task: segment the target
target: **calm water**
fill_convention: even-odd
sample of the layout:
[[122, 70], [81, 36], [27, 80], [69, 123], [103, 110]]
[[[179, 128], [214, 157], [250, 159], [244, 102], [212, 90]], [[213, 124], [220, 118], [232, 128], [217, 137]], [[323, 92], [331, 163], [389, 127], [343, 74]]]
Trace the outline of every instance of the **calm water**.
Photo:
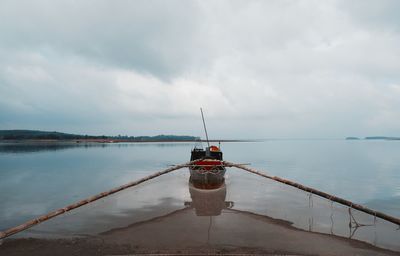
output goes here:
[[[145, 176], [174, 164], [182, 163], [188, 160], [193, 143], [142, 143], [140, 144], [113, 144], [89, 146], [63, 145], [0, 145], [0, 230], [2, 230], [89, 196]], [[400, 143], [395, 141], [296, 140], [273, 140], [264, 142], [250, 143], [223, 143], [222, 148], [225, 160], [241, 163], [251, 163], [252, 167], [277, 176], [284, 177], [393, 215], [400, 217]], [[344, 222], [333, 229], [333, 212], [342, 219], [347, 219], [347, 210], [340, 206], [317, 200], [326, 213], [316, 207], [310, 214], [310, 197], [305, 193], [300, 193], [296, 190], [275, 182], [267, 181], [238, 170], [227, 169], [227, 200], [235, 203], [234, 210], [241, 210], [289, 220], [298, 228], [347, 236], [349, 224]], [[160, 208], [152, 212], [154, 216], [184, 207], [184, 202], [191, 201], [191, 193], [187, 185], [188, 175], [187, 170], [181, 170], [167, 178], [163, 178], [138, 188], [146, 196], [135, 197], [136, 190], [104, 200], [101, 207], [90, 206], [80, 215], [81, 225], [76, 225], [70, 230], [63, 224], [58, 223], [64, 218], [53, 220], [52, 232], [59, 226], [58, 234], [102, 232], [111, 227], [105, 224], [98, 231], [93, 226], [99, 227], [98, 222], [106, 223], [110, 216], [120, 216], [119, 221], [124, 222], [124, 217], [129, 216], [129, 222], [133, 221], [132, 214], [125, 214], [134, 208], [137, 221], [150, 216], [150, 209]], [[374, 231], [375, 239], [359, 231], [359, 239], [376, 243], [377, 230], [388, 234], [387, 248], [400, 249], [392, 245], [399, 244], [400, 236], [394, 229], [381, 228]], [[31, 233], [50, 232], [45, 225], [38, 229], [31, 229]], [[69, 217], [73, 223], [78, 223], [75, 213]], [[358, 218], [371, 222], [366, 216]]]

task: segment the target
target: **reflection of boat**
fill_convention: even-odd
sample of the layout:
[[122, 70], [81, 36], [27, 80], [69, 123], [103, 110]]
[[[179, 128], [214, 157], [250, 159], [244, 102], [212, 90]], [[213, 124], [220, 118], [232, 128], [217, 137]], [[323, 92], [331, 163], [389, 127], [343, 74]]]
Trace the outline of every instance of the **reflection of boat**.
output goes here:
[[226, 186], [224, 182], [219, 188], [213, 189], [208, 189], [206, 190], [197, 188], [189, 183], [189, 191], [193, 202], [185, 202], [185, 205], [195, 208], [196, 214], [198, 216], [217, 216], [221, 214], [222, 209], [229, 208], [233, 207], [233, 202], [229, 201], [225, 201], [226, 195]]
[[192, 165], [189, 167], [190, 171], [190, 180], [192, 184], [196, 187], [201, 188], [217, 188], [222, 185], [224, 181], [224, 177], [226, 170], [223, 164], [223, 154], [218, 146], [213, 146], [215, 145], [210, 146], [206, 127], [202, 110], [201, 108], [201, 113], [207, 141], [208, 146], [205, 150], [201, 148], [194, 148], [191, 152], [191, 159]]

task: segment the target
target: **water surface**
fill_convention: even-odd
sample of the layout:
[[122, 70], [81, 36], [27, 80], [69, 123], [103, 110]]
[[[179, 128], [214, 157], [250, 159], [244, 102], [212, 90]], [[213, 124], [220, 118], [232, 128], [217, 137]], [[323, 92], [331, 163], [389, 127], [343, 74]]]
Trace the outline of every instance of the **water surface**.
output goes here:
[[[185, 162], [189, 159], [192, 143], [127, 143], [123, 144], [65, 145], [0, 145], [0, 229], [5, 229], [76, 201], [153, 173], [170, 165]], [[310, 186], [396, 216], [400, 216], [400, 162], [397, 158], [400, 152], [400, 143], [393, 141], [353, 141], [331, 140], [310, 141], [292, 140], [273, 140], [264, 142], [226, 143], [222, 145], [225, 159], [233, 162], [250, 163], [254, 168]], [[399, 250], [400, 234], [395, 226], [356, 211], [349, 213], [348, 208], [284, 185], [233, 169], [227, 169], [225, 199], [229, 207], [221, 209], [220, 223], [224, 222], [231, 211], [241, 211], [291, 222], [296, 228], [364, 241], [388, 249]], [[19, 234], [19, 236], [62, 236], [93, 235], [165, 215], [188, 207], [197, 212], [188, 183], [188, 171], [184, 169], [89, 205]], [[350, 213], [357, 221], [367, 226], [356, 227], [354, 223], [349, 226]]]

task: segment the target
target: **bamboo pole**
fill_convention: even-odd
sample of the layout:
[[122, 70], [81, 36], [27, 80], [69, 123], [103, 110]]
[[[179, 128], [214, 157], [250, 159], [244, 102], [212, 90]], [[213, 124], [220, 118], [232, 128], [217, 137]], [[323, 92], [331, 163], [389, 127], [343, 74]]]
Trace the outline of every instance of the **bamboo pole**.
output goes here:
[[[24, 223], [20, 225], [6, 230], [0, 233], [0, 239], [2, 239], [27, 229], [33, 226], [69, 211], [87, 204], [123, 190], [137, 185], [157, 177], [182, 168], [192, 166], [195, 161], [187, 163], [173, 166], [164, 170], [148, 176], [136, 181], [131, 182], [105, 192], [96, 195], [59, 209]], [[353, 203], [350, 201], [337, 197], [321, 191], [305, 186], [295, 182], [278, 177], [265, 174], [243, 165], [224, 161], [223, 164], [226, 167], [235, 167], [263, 177], [277, 181], [297, 188], [320, 196], [339, 203], [372, 215], [396, 224], [400, 226], [400, 219], [388, 215], [377, 211], [372, 210], [361, 205]]]
[[336, 196], [308, 187], [292, 181], [288, 180], [275, 176], [271, 176], [260, 172], [254, 169], [242, 165], [224, 161], [224, 165], [227, 167], [235, 167], [257, 175], [283, 183], [297, 188], [317, 195], [322, 197], [336, 202], [350, 207], [369, 214], [380, 218], [398, 225], [400, 225], [400, 219], [386, 214], [378, 211], [372, 210], [359, 204], [356, 204], [352, 202]]
[[0, 239], [2, 239], [22, 231], [40, 223], [48, 220], [59, 215], [87, 204], [105, 197], [123, 190], [137, 185], [157, 177], [171, 172], [182, 168], [187, 167], [193, 164], [193, 162], [189, 162], [184, 164], [176, 165], [143, 178], [126, 184], [115, 188], [110, 190], [93, 196], [85, 199], [78, 202], [59, 209], [26, 222], [20, 225], [6, 230], [0, 233]]

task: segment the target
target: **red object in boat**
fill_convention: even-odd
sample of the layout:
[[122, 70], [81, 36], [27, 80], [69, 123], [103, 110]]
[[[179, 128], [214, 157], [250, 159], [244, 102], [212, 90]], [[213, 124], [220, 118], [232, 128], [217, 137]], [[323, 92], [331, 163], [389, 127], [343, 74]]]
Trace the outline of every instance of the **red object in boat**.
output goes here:
[[192, 165], [201, 167], [201, 169], [206, 170], [210, 170], [214, 168], [214, 167], [221, 166], [223, 165], [222, 161], [218, 160], [210, 159], [205, 159], [203, 160], [199, 160], [197, 161]]

